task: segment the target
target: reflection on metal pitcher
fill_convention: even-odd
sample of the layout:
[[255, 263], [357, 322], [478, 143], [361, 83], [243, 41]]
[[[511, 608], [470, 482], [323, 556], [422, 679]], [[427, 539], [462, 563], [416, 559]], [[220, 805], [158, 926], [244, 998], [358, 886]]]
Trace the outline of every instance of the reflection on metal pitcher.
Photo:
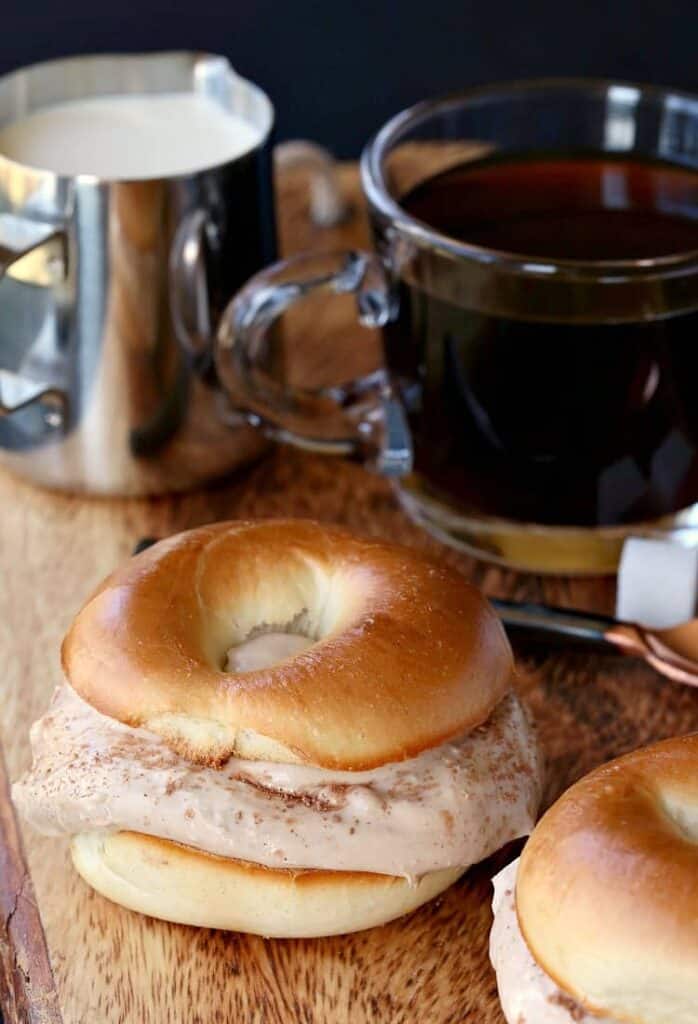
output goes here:
[[[216, 384], [207, 351], [212, 329], [236, 288], [276, 254], [271, 175], [272, 104], [260, 89], [239, 77], [222, 58], [190, 54], [166, 54], [150, 56], [90, 57], [51, 62], [0, 79], [0, 151], [5, 127], [60, 101], [64, 121], [71, 103], [86, 97], [199, 96], [249, 126], [250, 145], [223, 162], [184, 173], [137, 178], [113, 181], [87, 174], [64, 175], [31, 167], [0, 154], [0, 461], [24, 475], [49, 486], [100, 493], [137, 494], [182, 489], [224, 473], [258, 454], [266, 442], [246, 424], [234, 429], [219, 415]], [[198, 224], [181, 265], [174, 258], [180, 228]], [[199, 147], [195, 131], [188, 136], [194, 164]], [[147, 172], [158, 168], [151, 154], [144, 164]]]

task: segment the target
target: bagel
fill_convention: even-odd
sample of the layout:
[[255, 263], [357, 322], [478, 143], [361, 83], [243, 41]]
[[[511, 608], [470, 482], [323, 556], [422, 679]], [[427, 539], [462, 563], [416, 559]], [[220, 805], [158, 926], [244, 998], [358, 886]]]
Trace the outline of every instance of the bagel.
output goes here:
[[[304, 521], [221, 523], [194, 530], [155, 545], [110, 576], [80, 612], [62, 645], [63, 668], [74, 689], [102, 713], [163, 736], [174, 749], [203, 763], [217, 763], [230, 756], [276, 760], [299, 760], [330, 768], [358, 770], [409, 757], [482, 723], [510, 687], [511, 655], [499, 621], [480, 596], [455, 572], [399, 547], [355, 537], [345, 531]], [[279, 665], [238, 676], [223, 671], [228, 650], [261, 629], [304, 634], [315, 642], [309, 652]]]
[[108, 833], [84, 833], [72, 839], [71, 854], [78, 872], [94, 889], [132, 910], [177, 923], [246, 932], [267, 937], [300, 938], [352, 932], [383, 924], [411, 911], [443, 891], [463, 873], [460, 868], [429, 873], [412, 885], [407, 879], [373, 873], [341, 872], [314, 870], [296, 872], [273, 870], [249, 863], [203, 855], [191, 849], [155, 838], [128, 832]]
[[525, 847], [519, 863], [499, 879], [496, 914], [491, 947], [505, 1013], [511, 1024], [527, 1020], [548, 1024], [586, 1021], [637, 1024], [695, 1024], [698, 1020], [698, 742], [697, 734], [671, 739], [637, 751], [604, 765], [570, 788], [542, 818]]
[[471, 864], [532, 828], [540, 797], [540, 759], [529, 719], [511, 689], [511, 653], [501, 626], [489, 606], [460, 574], [409, 550], [308, 521], [274, 520], [214, 524], [160, 542], [116, 571], [90, 597], [68, 632], [61, 650], [67, 682], [58, 689], [47, 715], [32, 727], [33, 767], [12, 792], [27, 821], [45, 833], [70, 835], [74, 865], [90, 885], [122, 905], [165, 919], [277, 936], [319, 935], [370, 927], [413, 909], [446, 887]]

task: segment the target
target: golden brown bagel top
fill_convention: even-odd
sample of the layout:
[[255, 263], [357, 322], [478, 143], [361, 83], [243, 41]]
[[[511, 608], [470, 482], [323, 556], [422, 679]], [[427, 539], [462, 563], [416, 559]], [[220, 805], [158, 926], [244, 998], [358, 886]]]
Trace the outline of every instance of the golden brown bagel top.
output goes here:
[[536, 961], [560, 987], [588, 1009], [600, 1015], [635, 1024], [696, 1024], [698, 1020], [698, 734], [672, 739], [635, 752], [599, 768], [568, 790], [539, 822], [523, 852], [517, 877], [516, 902], [521, 931]]
[[[511, 653], [501, 625], [486, 601], [456, 572], [405, 548], [357, 537], [340, 529], [301, 519], [221, 523], [182, 533], [156, 545], [111, 574], [78, 614], [62, 646], [64, 670], [74, 689], [102, 713], [162, 735], [180, 754], [211, 764], [234, 754], [280, 761], [297, 759], [330, 768], [360, 770], [412, 756], [484, 722], [510, 686]], [[318, 641], [301, 653], [268, 669], [236, 674], [223, 671], [227, 650], [261, 629], [300, 631]]]

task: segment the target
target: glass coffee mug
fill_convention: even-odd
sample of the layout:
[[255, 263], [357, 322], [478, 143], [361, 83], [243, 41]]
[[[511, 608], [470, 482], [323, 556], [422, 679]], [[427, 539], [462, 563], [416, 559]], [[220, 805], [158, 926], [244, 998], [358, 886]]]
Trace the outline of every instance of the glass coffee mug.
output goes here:
[[[614, 571], [623, 540], [628, 534], [673, 535], [690, 545], [698, 539], [698, 97], [649, 87], [594, 81], [556, 80], [486, 88], [416, 106], [392, 119], [367, 146], [361, 161], [362, 182], [370, 213], [376, 252], [304, 256], [273, 266], [254, 277], [226, 311], [218, 338], [217, 366], [223, 384], [251, 421], [277, 439], [325, 452], [360, 453], [396, 479], [396, 493], [410, 516], [439, 538], [489, 560], [533, 571], [592, 573]], [[383, 329], [385, 366], [369, 377], [317, 392], [282, 388], [263, 372], [270, 328], [285, 309], [314, 293], [356, 293], [360, 321]]]

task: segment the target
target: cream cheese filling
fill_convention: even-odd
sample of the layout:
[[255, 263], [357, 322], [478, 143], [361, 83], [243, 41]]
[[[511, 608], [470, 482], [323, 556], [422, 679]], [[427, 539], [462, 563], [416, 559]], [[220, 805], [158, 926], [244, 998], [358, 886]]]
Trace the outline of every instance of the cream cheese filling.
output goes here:
[[519, 861], [517, 859], [494, 878], [493, 923], [490, 939], [490, 959], [495, 970], [502, 1009], [508, 1024], [619, 1024], [611, 1018], [594, 1016], [586, 1012], [578, 1002], [562, 991], [535, 961], [524, 939], [518, 923], [515, 902], [516, 879]]
[[241, 673], [269, 667], [297, 654], [311, 646], [313, 642], [310, 638], [296, 634], [274, 631], [261, 634], [229, 649], [227, 653], [226, 672]]
[[130, 830], [164, 838], [210, 853], [279, 868], [363, 871], [415, 878], [431, 871], [473, 864], [511, 840], [530, 833], [540, 801], [541, 770], [535, 737], [523, 707], [512, 693], [503, 700], [485, 724], [468, 734], [409, 759], [362, 772], [332, 771], [308, 765], [230, 759], [218, 769], [196, 765], [176, 754], [158, 736], [102, 715], [65, 684], [57, 690], [48, 713], [31, 728], [33, 767], [13, 788], [13, 797], [22, 815], [42, 834], [72, 835], [88, 831]]

